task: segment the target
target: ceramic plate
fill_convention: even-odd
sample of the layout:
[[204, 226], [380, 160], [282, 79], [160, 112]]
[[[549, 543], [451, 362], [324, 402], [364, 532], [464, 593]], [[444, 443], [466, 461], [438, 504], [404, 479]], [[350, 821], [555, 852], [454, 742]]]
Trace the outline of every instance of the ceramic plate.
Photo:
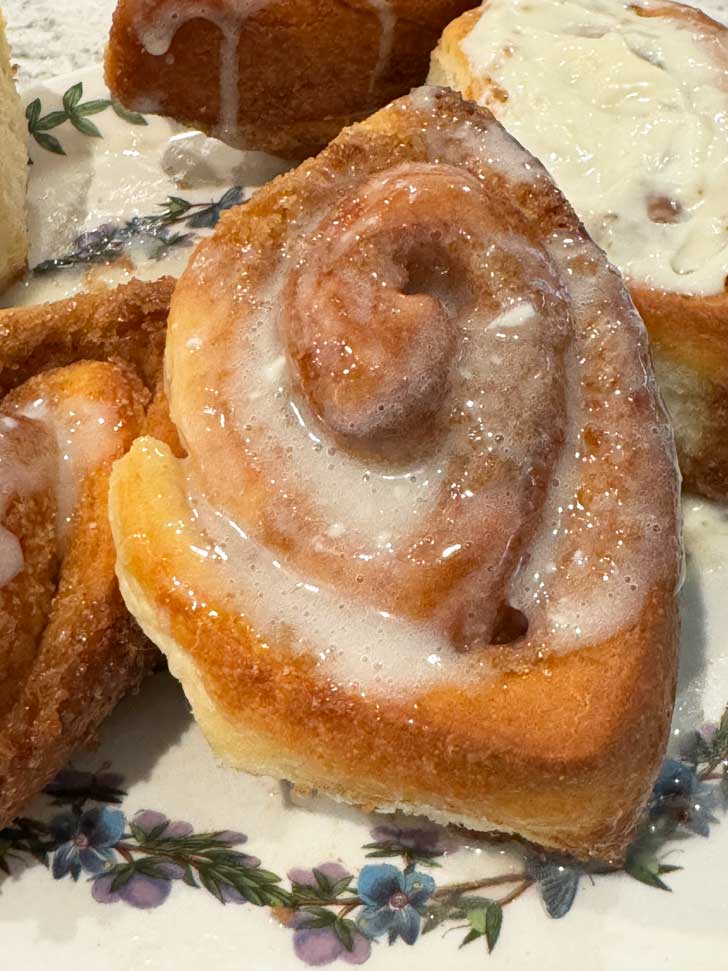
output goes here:
[[[3, 965], [27, 969], [189, 969], [204, 967], [292, 970], [310, 966], [367, 964], [373, 971], [495, 968], [598, 969], [726, 968], [728, 936], [728, 782], [724, 773], [728, 753], [728, 665], [728, 510], [688, 498], [685, 503], [687, 559], [680, 686], [670, 757], [624, 871], [588, 871], [567, 860], [543, 856], [510, 840], [499, 842], [436, 827], [421, 819], [365, 814], [321, 799], [300, 797], [279, 783], [234, 772], [218, 765], [195, 724], [179, 686], [166, 673], [155, 675], [104, 724], [97, 751], [79, 757], [0, 839], [0, 931]], [[110, 100], [97, 69], [27, 92], [27, 114], [31, 137], [31, 274], [6, 298], [9, 303], [39, 302], [112, 281], [180, 272], [196, 240], [211, 230], [223, 209], [241, 202], [284, 165], [263, 155], [238, 152], [157, 119], [128, 113]], [[365, 935], [361, 918], [380, 908], [376, 937]]]

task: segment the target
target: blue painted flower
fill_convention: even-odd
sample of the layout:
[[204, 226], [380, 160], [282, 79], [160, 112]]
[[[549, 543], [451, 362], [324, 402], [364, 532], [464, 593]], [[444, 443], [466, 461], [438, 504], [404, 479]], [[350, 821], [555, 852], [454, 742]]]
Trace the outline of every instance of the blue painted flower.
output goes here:
[[59, 843], [53, 855], [52, 872], [55, 879], [60, 879], [70, 873], [73, 879], [77, 880], [82, 870], [94, 875], [98, 874], [115, 862], [116, 856], [113, 848], [122, 838], [124, 830], [124, 817], [121, 812], [105, 806], [88, 810], [79, 815], [73, 814], [62, 814], [52, 820], [50, 826], [51, 833]]
[[667, 759], [655, 784], [649, 806], [650, 817], [654, 818], [667, 816], [697, 835], [708, 837], [711, 823], [717, 823], [718, 819], [712, 812], [717, 803], [717, 792], [710, 786], [701, 781], [694, 770], [683, 763], [671, 759]]
[[405, 872], [390, 864], [366, 865], [360, 873], [358, 883], [358, 894], [365, 906], [358, 916], [357, 925], [366, 937], [375, 938], [387, 934], [391, 945], [399, 936], [408, 944], [414, 944], [420, 932], [422, 908], [435, 889], [435, 882], [431, 877], [416, 870]]

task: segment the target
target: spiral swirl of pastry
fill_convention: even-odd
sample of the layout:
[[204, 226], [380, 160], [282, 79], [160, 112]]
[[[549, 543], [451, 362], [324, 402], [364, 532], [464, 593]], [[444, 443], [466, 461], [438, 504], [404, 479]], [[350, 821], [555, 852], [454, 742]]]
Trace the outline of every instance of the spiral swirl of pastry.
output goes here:
[[[487, 115], [436, 89], [422, 89], [376, 116], [364, 142], [353, 133], [227, 218], [220, 233], [199, 249], [174, 298], [166, 362], [171, 414], [189, 456], [161, 476], [177, 490], [168, 517], [175, 537], [147, 534], [144, 548], [187, 550], [169, 583], [191, 603], [242, 618], [257, 641], [301, 657], [333, 682], [403, 690], [469, 672], [524, 666], [535, 658], [600, 642], [637, 618], [655, 583], [675, 586], [678, 556], [675, 534], [677, 483], [670, 432], [654, 389], [643, 329], [616, 273], [606, 264], [538, 165]], [[159, 449], [143, 441], [126, 461], [157, 486], [165, 461]], [[145, 530], [116, 526], [122, 562], [133, 555]], [[383, 117], [398, 130], [397, 141], [375, 125]]]
[[164, 368], [171, 415], [187, 455], [180, 459], [156, 439], [141, 437], [111, 473], [110, 508], [122, 596], [145, 631], [166, 653], [214, 749], [239, 768], [315, 786], [360, 804], [421, 812], [478, 828], [500, 827], [579, 854], [621, 854], [662, 759], [674, 693], [679, 562], [678, 479], [669, 424], [656, 392], [644, 331], [620, 278], [586, 234], [544, 170], [484, 111], [441, 89], [424, 88], [343, 133], [322, 154], [259, 191], [246, 205], [225, 215], [215, 235], [201, 245], [174, 290]]
[[149, 283], [135, 282], [115, 290], [84, 294], [54, 304], [0, 311], [0, 660], [0, 827], [6, 825], [28, 800], [50, 780], [77, 747], [87, 742], [114, 704], [150, 670], [155, 652], [126, 612], [114, 575], [114, 552], [107, 512], [108, 482], [112, 464], [147, 427], [161, 435], [160, 425], [149, 426], [144, 415], [161, 366], [161, 351], [172, 280]]

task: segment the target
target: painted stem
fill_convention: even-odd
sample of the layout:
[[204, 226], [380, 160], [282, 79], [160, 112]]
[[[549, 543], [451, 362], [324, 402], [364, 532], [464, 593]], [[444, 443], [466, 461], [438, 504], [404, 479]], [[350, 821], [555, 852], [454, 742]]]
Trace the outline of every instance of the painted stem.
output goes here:
[[523, 882], [507, 895], [497, 901], [500, 906], [503, 907], [515, 900], [523, 894], [533, 885], [534, 881], [532, 878], [525, 878]]
[[499, 886], [511, 883], [523, 883], [529, 880], [529, 886], [532, 881], [525, 872], [510, 874], [503, 874], [499, 876], [465, 882], [444, 887], [437, 890], [433, 896], [437, 898], [453, 895], [458, 895], [489, 887]]

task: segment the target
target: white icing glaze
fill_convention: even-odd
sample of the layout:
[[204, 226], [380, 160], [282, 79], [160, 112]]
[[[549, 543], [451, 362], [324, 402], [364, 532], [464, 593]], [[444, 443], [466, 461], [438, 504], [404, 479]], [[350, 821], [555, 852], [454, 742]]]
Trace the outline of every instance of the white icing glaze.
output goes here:
[[397, 20], [396, 14], [392, 8], [391, 0], [369, 0], [370, 5], [377, 15], [380, 26], [380, 37], [377, 62], [370, 81], [370, 92], [386, 71], [391, 60], [394, 38], [394, 32]]
[[[177, 30], [184, 24], [196, 19], [203, 19], [212, 23], [220, 30], [222, 41], [220, 52], [219, 85], [220, 109], [217, 132], [226, 141], [235, 143], [238, 129], [239, 89], [239, 43], [244, 22], [270, 4], [273, 0], [239, 0], [235, 3], [218, 0], [169, 0], [162, 2], [155, 0], [137, 0], [132, 11], [135, 18], [137, 36], [148, 54], [159, 57], [167, 56]], [[386, 71], [391, 59], [397, 17], [390, 0], [367, 0], [379, 21], [380, 35], [377, 57], [370, 81], [370, 91]], [[151, 104], [149, 110], [158, 110], [158, 105]]]
[[[55, 447], [52, 440], [43, 429], [28, 420], [7, 415], [0, 415], [0, 524], [4, 521], [10, 502], [17, 497], [27, 497], [42, 491], [51, 485], [55, 455]], [[5, 526], [0, 525], [0, 587], [4, 586], [18, 575], [24, 567], [23, 552], [18, 538]]]
[[91, 472], [114, 454], [117, 448], [117, 436], [121, 427], [118, 417], [109, 405], [82, 398], [64, 398], [59, 400], [39, 398], [30, 405], [17, 410], [15, 414], [32, 420], [45, 428], [55, 444], [56, 465], [54, 472], [54, 483], [57, 499], [57, 533], [62, 551], [65, 546], [77, 499], [79, 487]]
[[[186, 463], [190, 518], [184, 527], [192, 553], [207, 563], [210, 588], [186, 591], [197, 610], [219, 602], [245, 616], [264, 643], [286, 643], [313, 658], [325, 677], [373, 691], [409, 688], [490, 670], [487, 652], [456, 653], [449, 631], [450, 589], [433, 607], [407, 614], [401, 587], [416, 591], [424, 576], [458, 565], [479, 544], [475, 570], [477, 609], [495, 608], [507, 575], [507, 601], [528, 616], [530, 644], [548, 651], [566, 651], [607, 638], [637, 617], [655, 575], [678, 561], [674, 535], [667, 542], [654, 530], [665, 495], [677, 501], [667, 425], [656, 404], [654, 429], [645, 428], [628, 404], [654, 379], [645, 375], [644, 331], [618, 279], [588, 240], [554, 237], [543, 248], [493, 228], [488, 203], [469, 211], [465, 201], [482, 190], [466, 163], [482, 158], [484, 169], [536, 187], [546, 174], [499, 126], [476, 130], [465, 117], [459, 126], [426, 126], [430, 163], [404, 165], [350, 184], [346, 175], [329, 201], [295, 213], [276, 259], [245, 248], [235, 272], [235, 330], [227, 332], [225, 314], [203, 313], [172, 327], [166, 364], [172, 414], [192, 458]], [[314, 320], [348, 320], [386, 327], [387, 315], [408, 312], [397, 296], [409, 293], [400, 265], [423, 231], [426, 246], [443, 237], [464, 278], [477, 280], [466, 297], [434, 259], [413, 294], [425, 293], [458, 319], [458, 343], [443, 404], [447, 434], [413, 450], [410, 432], [399, 436], [395, 450], [357, 451], [333, 435], [301, 388], [289, 329], [309, 327], [299, 301]], [[646, 450], [654, 455], [654, 497], [621, 476], [620, 467]], [[613, 464], [615, 486], [582, 506], [584, 477], [594, 461]], [[578, 319], [585, 354], [600, 357], [610, 381], [586, 403], [583, 381], [604, 382], [599, 364], [579, 358], [567, 337]], [[243, 464], [266, 472], [264, 496], [247, 501]], [[428, 110], [434, 93], [425, 90], [397, 110]], [[582, 442], [586, 431], [604, 441], [598, 459]], [[247, 276], [258, 260], [266, 266], [265, 287]], [[303, 336], [304, 344], [323, 349], [332, 336]], [[532, 519], [529, 502], [538, 503], [540, 477], [544, 479], [541, 513]], [[434, 180], [440, 207], [428, 196]], [[418, 356], [414, 336], [407, 358]], [[362, 358], [353, 340], [352, 361]], [[644, 439], [655, 433], [656, 450]]]
[[[628, 277], [656, 287], [685, 293], [710, 294], [723, 291], [728, 273], [728, 46], [705, 29], [663, 17], [641, 17], [634, 3], [610, 0], [553, 0], [547, 4], [527, 0], [488, 0], [480, 18], [461, 44], [474, 76], [473, 90], [515, 136], [547, 166], [597, 242]], [[660, 3], [642, 2], [642, 8], [660, 7]]]
[[[9, 504], [14, 497], [28, 497], [50, 488], [54, 492], [56, 513], [56, 530], [60, 554], [64, 551], [80, 485], [91, 471], [115, 454], [120, 426], [117, 416], [109, 405], [81, 398], [72, 399], [39, 398], [0, 416], [0, 523], [4, 518]], [[23, 552], [18, 538], [5, 527], [0, 525], [0, 588], [21, 572], [24, 566]]]
[[217, 130], [227, 140], [233, 140], [238, 127], [239, 91], [239, 70], [238, 49], [242, 27], [246, 20], [269, 4], [271, 0], [241, 0], [234, 4], [210, 0], [171, 0], [160, 3], [155, 0], [139, 0], [136, 12], [136, 29], [140, 42], [149, 53], [155, 56], [163, 56], [167, 54], [178, 29], [184, 24], [197, 19], [208, 20], [220, 30], [221, 38], [219, 76], [219, 91], [220, 109]]

